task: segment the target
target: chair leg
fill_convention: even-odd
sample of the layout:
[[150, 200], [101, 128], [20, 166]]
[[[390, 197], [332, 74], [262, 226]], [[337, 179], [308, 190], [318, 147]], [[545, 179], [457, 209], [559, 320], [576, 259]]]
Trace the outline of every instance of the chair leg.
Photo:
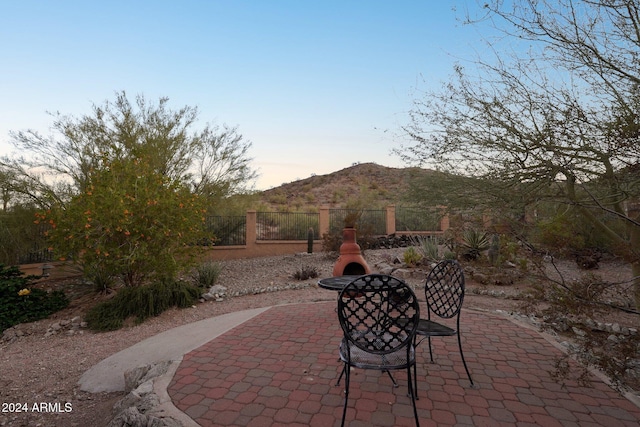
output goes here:
[[347, 365], [343, 365], [343, 368], [336, 383], [336, 386], [339, 386], [341, 380], [345, 372], [346, 366]]
[[[419, 400], [418, 390], [417, 381], [417, 360], [413, 367], [414, 372], [413, 379], [414, 383], [413, 384], [413, 394], [415, 395], [415, 399], [418, 400]], [[412, 392], [410, 389], [410, 394], [412, 394]]]
[[462, 347], [461, 339], [461, 335], [458, 331], [457, 338], [458, 336], [458, 341], [459, 349], [461, 357], [463, 364], [464, 367], [470, 382], [471, 386], [474, 386], [474, 383], [470, 374], [470, 372], [467, 366]]
[[398, 387], [398, 383], [397, 383], [389, 370], [384, 371], [386, 372], [392, 381], [394, 388], [396, 388]]
[[[414, 414], [416, 425], [418, 427], [420, 426], [416, 403], [417, 387], [414, 391], [411, 375], [411, 366], [407, 366], [408, 383], [409, 393], [411, 396]], [[415, 363], [414, 365], [414, 373], [415, 371]]]
[[431, 336], [429, 336], [428, 339], [429, 348], [430, 360], [431, 363], [434, 363], [432, 347]]
[[341, 427], [345, 427], [344, 426], [346, 415], [348, 400], [349, 393], [350, 379], [350, 369], [345, 362], [343, 373], [345, 373], [345, 395], [344, 399], [345, 399], [344, 403], [342, 419], [341, 423]]
[[[415, 400], [419, 400], [417, 384], [417, 344], [414, 336], [414, 352], [416, 352], [414, 356], [416, 360], [416, 363], [413, 364], [414, 375], [413, 376], [414, 384], [413, 388], [413, 392], [415, 395]], [[410, 389], [410, 393], [411, 395], [411, 391]]]

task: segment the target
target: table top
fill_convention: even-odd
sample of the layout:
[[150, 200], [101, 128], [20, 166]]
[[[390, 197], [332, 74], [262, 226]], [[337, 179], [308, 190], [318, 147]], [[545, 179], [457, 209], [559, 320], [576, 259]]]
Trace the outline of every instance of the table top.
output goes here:
[[342, 291], [344, 287], [362, 275], [342, 275], [344, 276], [339, 276], [324, 278], [319, 280], [318, 284], [321, 288], [336, 291]]

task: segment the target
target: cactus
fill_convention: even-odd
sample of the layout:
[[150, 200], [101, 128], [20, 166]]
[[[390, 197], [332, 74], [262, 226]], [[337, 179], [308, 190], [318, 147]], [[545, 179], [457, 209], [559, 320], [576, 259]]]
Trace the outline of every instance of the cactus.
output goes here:
[[500, 244], [500, 237], [498, 234], [494, 234], [492, 238], [490, 246], [488, 251], [488, 255], [490, 263], [495, 266], [497, 265], [499, 260]]
[[314, 231], [312, 227], [311, 226], [308, 230], [307, 237], [307, 252], [310, 254], [314, 253], [313, 252], [313, 245], [314, 235]]

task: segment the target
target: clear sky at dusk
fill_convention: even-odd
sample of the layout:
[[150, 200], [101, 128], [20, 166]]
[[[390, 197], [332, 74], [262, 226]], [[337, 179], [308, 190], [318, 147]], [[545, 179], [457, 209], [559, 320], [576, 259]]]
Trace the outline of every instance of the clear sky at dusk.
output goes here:
[[210, 0], [70, 1], [0, 0], [0, 155], [12, 151], [8, 132], [31, 128], [47, 134], [52, 120], [47, 110], [78, 116], [90, 113], [92, 104], [114, 99], [115, 91], [125, 90], [131, 99], [139, 93], [151, 101], [167, 95], [174, 110], [186, 105], [199, 107], [201, 121], [238, 126], [239, 132], [252, 143], [253, 166], [261, 174], [255, 186], [260, 190], [312, 175], [331, 173], [357, 162], [371, 162], [394, 167], [404, 166], [390, 151], [398, 142], [396, 136], [411, 106], [414, 89], [438, 88], [451, 74], [454, 63], [474, 58], [482, 48], [476, 28], [460, 24], [466, 8], [476, 8], [476, 1], [424, 0], [405, 1], [349, 0]]

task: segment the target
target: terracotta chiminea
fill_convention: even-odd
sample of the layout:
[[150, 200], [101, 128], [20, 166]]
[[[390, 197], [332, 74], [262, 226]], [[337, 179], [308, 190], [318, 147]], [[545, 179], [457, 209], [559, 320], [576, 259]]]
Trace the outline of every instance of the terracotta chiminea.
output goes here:
[[356, 235], [355, 228], [351, 227], [347, 227], [343, 229], [343, 242], [340, 247], [340, 255], [333, 269], [333, 276], [352, 275], [359, 275], [370, 274], [371, 271], [361, 253], [360, 247], [356, 242]]

